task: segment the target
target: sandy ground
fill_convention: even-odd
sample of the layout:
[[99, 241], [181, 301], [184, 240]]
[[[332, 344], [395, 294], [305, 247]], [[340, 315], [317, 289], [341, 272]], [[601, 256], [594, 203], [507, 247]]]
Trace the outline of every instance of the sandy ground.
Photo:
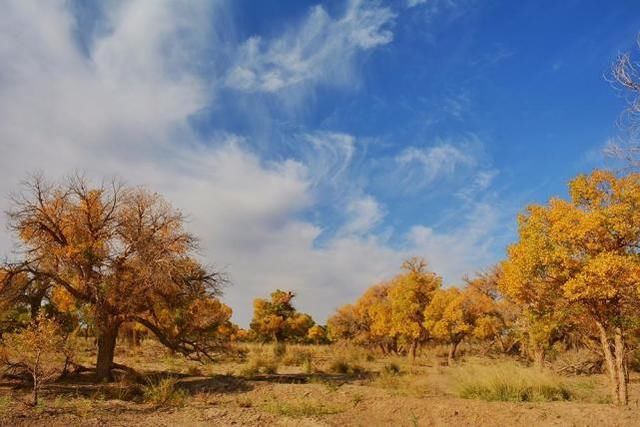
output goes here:
[[[488, 402], [462, 399], [452, 396], [418, 397], [402, 395], [396, 392], [362, 384], [346, 384], [332, 388], [324, 384], [285, 384], [263, 381], [247, 381], [225, 378], [213, 380], [206, 378], [191, 378], [184, 380], [184, 385], [201, 391], [190, 398], [186, 406], [177, 408], [155, 408], [150, 405], [114, 400], [94, 401], [89, 408], [62, 408], [48, 407], [38, 411], [23, 409], [16, 403], [5, 415], [0, 425], [13, 426], [45, 425], [50, 426], [132, 426], [230, 426], [234, 425], [261, 426], [462, 426], [552, 425], [559, 426], [640, 426], [640, 409], [638, 401], [638, 384], [632, 384], [632, 404], [625, 409], [606, 404], [570, 402], [527, 403]], [[310, 416], [284, 415], [270, 408], [276, 402], [293, 402], [333, 409], [338, 413]]]

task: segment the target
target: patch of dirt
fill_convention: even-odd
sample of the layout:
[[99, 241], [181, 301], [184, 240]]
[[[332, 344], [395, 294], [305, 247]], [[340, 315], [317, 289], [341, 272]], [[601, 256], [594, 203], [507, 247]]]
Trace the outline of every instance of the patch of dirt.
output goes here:
[[[91, 408], [82, 413], [73, 410], [72, 406], [66, 410], [47, 408], [39, 412], [28, 409], [11, 410], [9, 415], [0, 421], [1, 426], [21, 426], [44, 425], [49, 427], [66, 426], [211, 426], [367, 426], [478, 426], [530, 425], [543, 426], [637, 426], [639, 411], [637, 399], [627, 408], [618, 408], [612, 405], [571, 402], [527, 403], [488, 402], [462, 399], [451, 396], [421, 397], [405, 396], [395, 392], [366, 385], [294, 384], [260, 381], [244, 381], [222, 377], [217, 381], [210, 379], [185, 379], [185, 386], [204, 387], [204, 392], [191, 397], [184, 408], [155, 408], [149, 405], [114, 400], [93, 402]], [[274, 402], [301, 402], [306, 405], [322, 405], [338, 408], [339, 413], [318, 416], [294, 417], [275, 412], [269, 409]]]

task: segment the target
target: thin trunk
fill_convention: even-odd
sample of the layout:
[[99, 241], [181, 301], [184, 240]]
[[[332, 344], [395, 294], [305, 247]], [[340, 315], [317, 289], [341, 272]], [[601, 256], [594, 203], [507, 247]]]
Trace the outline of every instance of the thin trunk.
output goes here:
[[40, 386], [38, 379], [39, 379], [40, 361], [40, 352], [37, 351], [35, 361], [33, 368], [32, 374], [33, 382], [33, 388], [32, 392], [33, 406], [36, 406], [38, 403], [38, 390]]
[[546, 354], [545, 349], [540, 346], [536, 346], [533, 350], [533, 357], [534, 365], [537, 369], [541, 370], [544, 369], [544, 365], [546, 357]]
[[448, 359], [447, 360], [448, 366], [453, 366], [455, 359], [457, 348], [460, 342], [460, 340], [455, 339], [457, 340], [453, 340], [450, 344], [448, 355]]
[[409, 354], [414, 362], [416, 357], [417, 347], [418, 343], [416, 339], [414, 339], [411, 344], [408, 354], [409, 357]]
[[33, 406], [36, 406], [38, 403], [38, 390], [39, 386], [38, 379], [37, 375], [33, 374], [33, 389], [32, 394]]
[[98, 350], [96, 366], [96, 377], [98, 381], [112, 381], [113, 379], [111, 372], [112, 369], [118, 332], [119, 324], [113, 320], [109, 320], [100, 325], [97, 329], [98, 333], [97, 342]]
[[617, 404], [621, 403], [619, 399], [619, 388], [618, 377], [616, 373], [616, 368], [608, 337], [605, 329], [601, 322], [595, 321], [596, 325], [599, 331], [603, 354], [605, 359], [606, 366], [610, 384], [610, 392], [613, 402]]
[[618, 383], [618, 399], [620, 404], [624, 405], [628, 404], [628, 395], [627, 384], [628, 378], [627, 373], [626, 352], [624, 339], [621, 328], [617, 327], [615, 330], [615, 358]]

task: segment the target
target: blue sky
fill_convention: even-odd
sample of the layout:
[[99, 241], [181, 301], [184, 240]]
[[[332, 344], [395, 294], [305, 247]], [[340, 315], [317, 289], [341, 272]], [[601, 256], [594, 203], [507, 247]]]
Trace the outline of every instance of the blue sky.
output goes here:
[[[565, 194], [566, 181], [576, 174], [609, 164], [601, 153], [607, 142], [621, 134], [615, 123], [626, 102], [605, 78], [616, 55], [633, 49], [640, 26], [640, 3], [633, 1], [475, 1], [469, 0], [341, 1], [114, 1], [101, 4], [79, 1], [30, 2], [9, 0], [0, 19], [0, 135], [4, 150], [0, 162], [1, 209], [8, 207], [6, 195], [30, 172], [39, 168], [55, 179], [81, 168], [95, 178], [114, 175], [161, 192], [190, 216], [189, 227], [202, 239], [202, 260], [228, 271], [234, 283], [224, 293], [237, 321], [246, 325], [251, 314], [251, 300], [279, 287], [298, 291], [298, 306], [322, 322], [337, 306], [355, 299], [367, 286], [393, 276], [406, 256], [422, 255], [450, 286], [498, 261], [515, 234], [515, 215], [527, 204]], [[13, 249], [9, 235], [0, 235], [0, 248], [4, 254]]]

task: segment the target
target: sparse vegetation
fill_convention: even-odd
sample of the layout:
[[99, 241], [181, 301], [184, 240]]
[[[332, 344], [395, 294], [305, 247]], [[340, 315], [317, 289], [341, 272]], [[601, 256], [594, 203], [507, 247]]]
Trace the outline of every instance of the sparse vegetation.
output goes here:
[[492, 365], [485, 365], [475, 364], [457, 368], [454, 375], [458, 394], [463, 398], [471, 398], [492, 401], [531, 402], [538, 401], [559, 401], [571, 399], [572, 393], [568, 385], [552, 374], [532, 368], [523, 367], [511, 362]]
[[263, 406], [268, 411], [280, 415], [297, 418], [302, 417], [316, 417], [326, 415], [336, 414], [342, 412], [344, 409], [336, 405], [331, 405], [321, 401], [299, 400], [301, 401], [281, 402], [271, 402]]
[[143, 394], [145, 402], [151, 403], [157, 407], [170, 406], [184, 406], [187, 399], [187, 395], [186, 391], [177, 387], [177, 380], [174, 378], [164, 378], [157, 381], [150, 380], [147, 385], [143, 387]]
[[279, 362], [275, 356], [263, 347], [259, 347], [253, 349], [244, 368], [242, 370], [242, 375], [247, 376], [251, 376], [261, 374], [276, 374], [278, 370]]

